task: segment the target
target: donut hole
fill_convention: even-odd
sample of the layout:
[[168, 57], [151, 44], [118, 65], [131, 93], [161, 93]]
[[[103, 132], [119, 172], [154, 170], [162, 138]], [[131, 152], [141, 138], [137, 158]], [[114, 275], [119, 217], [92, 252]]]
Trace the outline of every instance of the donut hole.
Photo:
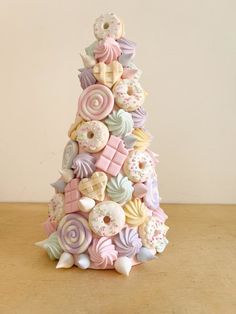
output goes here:
[[133, 89], [131, 86], [129, 86], [127, 92], [128, 95], [131, 96], [134, 94], [134, 90]]
[[107, 22], [103, 24], [103, 27], [105, 30], [109, 28], [109, 23]]
[[90, 140], [91, 139], [94, 137], [94, 133], [91, 131], [90, 130], [87, 134], [87, 136]]
[[103, 219], [103, 220], [105, 224], [109, 224], [111, 220], [112, 219], [108, 216], [105, 216]]
[[142, 169], [146, 168], [145, 167], [145, 162], [141, 162], [140, 160], [139, 164], [139, 168]]

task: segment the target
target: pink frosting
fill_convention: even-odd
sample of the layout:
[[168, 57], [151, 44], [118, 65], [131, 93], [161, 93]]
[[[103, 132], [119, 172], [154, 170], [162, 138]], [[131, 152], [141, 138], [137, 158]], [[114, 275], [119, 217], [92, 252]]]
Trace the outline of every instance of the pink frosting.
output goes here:
[[86, 68], [78, 70], [82, 73], [79, 74], [80, 83], [82, 88], [85, 89], [89, 86], [95, 84], [96, 82], [96, 78], [94, 77], [92, 68]]
[[142, 128], [144, 125], [146, 121], [147, 115], [147, 113], [141, 105], [138, 109], [132, 112], [131, 113], [134, 124], [134, 127], [137, 128]]
[[104, 119], [107, 115], [109, 115], [113, 108], [114, 103], [114, 99], [113, 95], [111, 91], [108, 87], [99, 84], [95, 84], [95, 85], [88, 86], [82, 93], [79, 98], [78, 105], [78, 112], [77, 114], [81, 116], [84, 120], [100, 120]]
[[123, 229], [122, 229], [120, 233], [115, 236], [114, 240], [115, 246], [116, 244], [116, 249], [118, 252], [119, 256], [124, 256], [131, 257], [137, 254], [142, 246], [142, 242], [138, 234], [136, 229], [127, 227]]
[[94, 52], [95, 56], [95, 57], [99, 62], [103, 62], [107, 64], [111, 63], [113, 61], [118, 59], [118, 58], [121, 54], [121, 50], [119, 44], [111, 37], [107, 37], [99, 43], [96, 47]]
[[158, 209], [152, 211], [153, 216], [159, 217], [158, 218], [159, 220], [164, 223], [168, 217], [163, 210], [159, 207]]
[[76, 176], [76, 177], [81, 179], [83, 178], [90, 177], [95, 170], [96, 168], [95, 166], [96, 158], [87, 153], [82, 153], [80, 154], [79, 154], [74, 158], [72, 166], [72, 169], [74, 169], [74, 173]]
[[104, 237], [100, 237], [102, 238], [94, 238], [92, 244], [88, 249], [89, 256], [92, 263], [92, 268], [103, 269], [109, 268], [113, 266], [114, 261], [118, 258], [118, 253], [115, 249], [115, 247], [110, 238]]

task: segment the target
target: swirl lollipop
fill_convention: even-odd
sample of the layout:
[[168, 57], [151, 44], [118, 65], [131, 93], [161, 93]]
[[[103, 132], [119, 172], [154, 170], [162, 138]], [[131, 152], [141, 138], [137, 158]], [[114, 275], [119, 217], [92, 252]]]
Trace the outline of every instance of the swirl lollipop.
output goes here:
[[112, 93], [110, 89], [103, 85], [96, 84], [94, 85], [88, 86], [83, 92], [79, 98], [78, 107], [78, 114], [85, 120], [100, 120], [104, 119], [107, 115], [109, 115], [113, 108], [114, 102], [114, 98]]
[[87, 220], [79, 214], [73, 213], [74, 214], [69, 214], [63, 217], [63, 218], [60, 222], [57, 230], [58, 240], [60, 244], [64, 251], [73, 254], [79, 254], [85, 252], [89, 246], [92, 240], [92, 234], [89, 228]]

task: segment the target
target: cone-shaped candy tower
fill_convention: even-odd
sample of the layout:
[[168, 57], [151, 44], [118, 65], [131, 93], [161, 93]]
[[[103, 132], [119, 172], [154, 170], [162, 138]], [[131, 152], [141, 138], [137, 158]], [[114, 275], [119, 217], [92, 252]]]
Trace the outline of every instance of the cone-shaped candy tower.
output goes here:
[[123, 23], [115, 14], [107, 13], [97, 18], [94, 25], [95, 42], [85, 49], [85, 54], [81, 54], [84, 67], [80, 71], [79, 78], [83, 91], [79, 97], [77, 115], [68, 132], [69, 140], [64, 149], [62, 165], [60, 172], [61, 176], [53, 185], [55, 193], [49, 204], [48, 218], [44, 224], [44, 228], [48, 238], [35, 244], [45, 249], [52, 260], [59, 260], [56, 268], [69, 268], [74, 265], [82, 269], [114, 269], [121, 274], [128, 275], [133, 265], [139, 264], [155, 258], [156, 254], [162, 253], [168, 242], [166, 235], [168, 228], [165, 224], [166, 216], [159, 203], [158, 183], [155, 168], [157, 161], [157, 155], [150, 150], [151, 135], [145, 128], [146, 112], [143, 106], [145, 98], [145, 93], [139, 82], [141, 72], [133, 62], [136, 51], [136, 44], [125, 37]]

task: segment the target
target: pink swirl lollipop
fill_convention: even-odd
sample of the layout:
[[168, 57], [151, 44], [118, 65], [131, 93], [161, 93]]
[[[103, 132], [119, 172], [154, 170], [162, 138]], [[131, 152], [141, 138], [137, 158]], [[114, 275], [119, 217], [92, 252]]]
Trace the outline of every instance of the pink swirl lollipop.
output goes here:
[[57, 232], [59, 244], [60, 244], [64, 251], [73, 254], [79, 254], [85, 252], [89, 246], [92, 240], [92, 234], [89, 227], [86, 219], [77, 213], [72, 213], [74, 214], [69, 214], [63, 217], [58, 226]]
[[110, 89], [103, 85], [96, 84], [94, 85], [88, 86], [82, 93], [80, 97], [79, 96], [78, 109], [77, 115], [78, 114], [85, 120], [101, 120], [105, 118], [105, 117], [109, 115], [113, 108], [114, 102], [114, 98], [112, 93]]

